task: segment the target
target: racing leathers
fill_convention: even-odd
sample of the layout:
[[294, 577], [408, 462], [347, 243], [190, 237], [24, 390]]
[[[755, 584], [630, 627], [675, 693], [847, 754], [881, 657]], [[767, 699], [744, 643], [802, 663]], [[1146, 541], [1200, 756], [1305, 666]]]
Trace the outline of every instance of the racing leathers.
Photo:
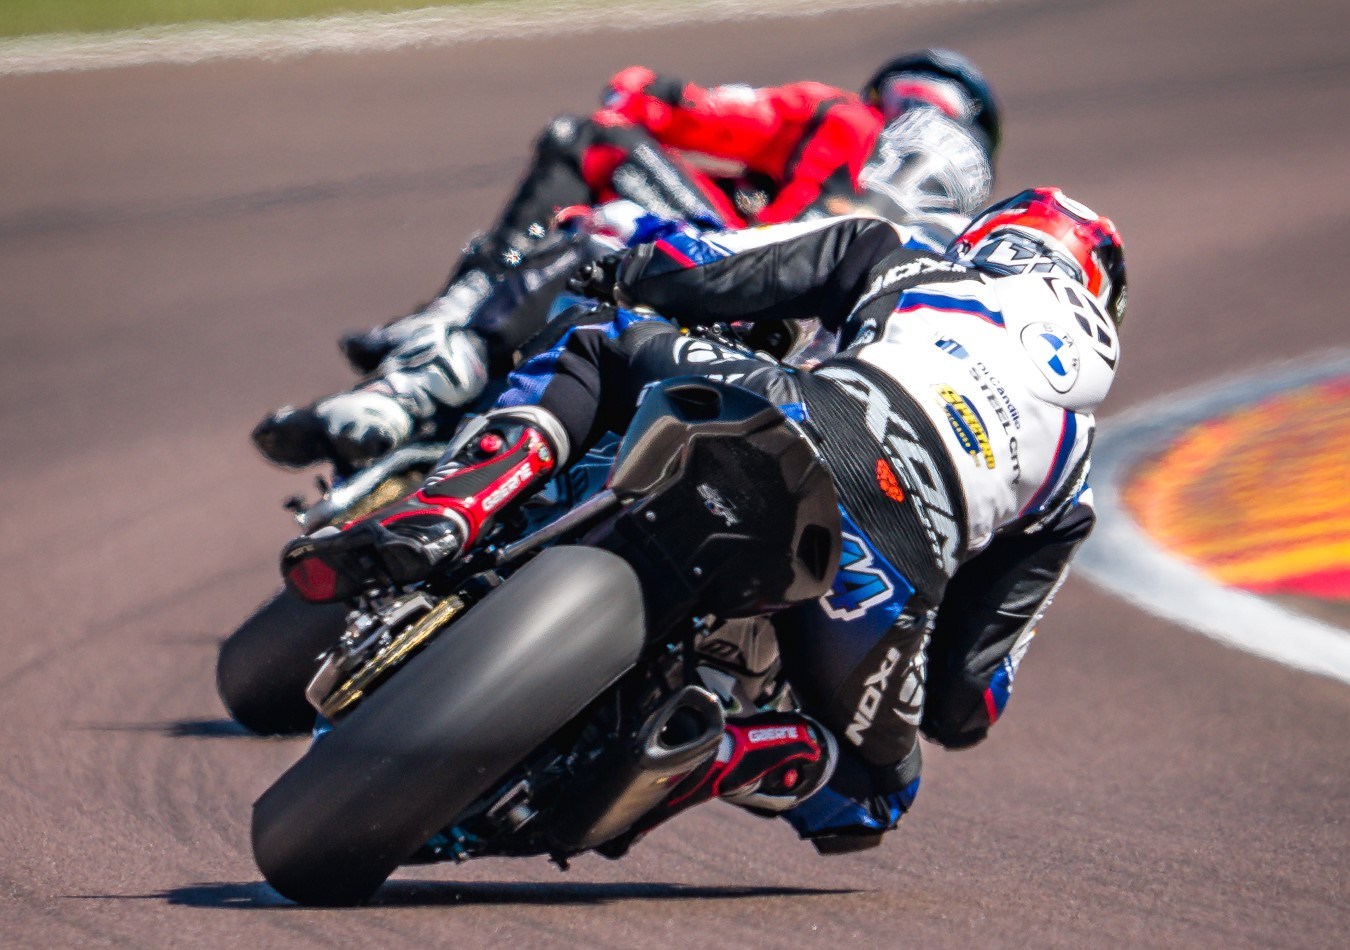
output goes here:
[[265, 456], [284, 465], [303, 466], [326, 458], [358, 466], [409, 439], [447, 433], [462, 414], [477, 407], [489, 380], [504, 377], [559, 308], [552, 306], [571, 270], [594, 253], [591, 242], [558, 234], [551, 225], [559, 209], [623, 199], [665, 219], [679, 219], [714, 230], [824, 216], [866, 206], [886, 216], [928, 229], [933, 242], [943, 246], [988, 197], [992, 180], [989, 148], [979, 129], [918, 102], [890, 122], [853, 92], [807, 81], [768, 88], [733, 85], [706, 88], [633, 66], [613, 76], [603, 93], [603, 107], [589, 117], [559, 116], [536, 141], [533, 160], [495, 226], [474, 241], [436, 298], [408, 316], [372, 331], [346, 336], [341, 344], [353, 367], [371, 377], [352, 390], [297, 409], [288, 406], [263, 419], [252, 437]]
[[[828, 784], [784, 814], [824, 852], [872, 845], [911, 806], [922, 766], [917, 734], [953, 748], [977, 743], [1001, 714], [1035, 624], [1094, 522], [1086, 482], [1095, 408], [1109, 389], [1119, 352], [1114, 326], [1083, 287], [1055, 275], [994, 276], [908, 245], [902, 230], [878, 218], [847, 217], [698, 239], [679, 234], [629, 252], [617, 269], [615, 298], [688, 323], [813, 316], [841, 334], [842, 352], [810, 371], [794, 370], [675, 330], [666, 322], [628, 310], [570, 329], [554, 348], [520, 367], [484, 425], [531, 423], [563, 465], [606, 431], [623, 431], [645, 386], [680, 374], [714, 377], [765, 394], [801, 425], [833, 475], [842, 511], [843, 555], [831, 592], [773, 616], [788, 678], [804, 710], [837, 738], [841, 756]], [[296, 574], [313, 562], [359, 571], [372, 552], [355, 557], [339, 543], [311, 537], [283, 554], [283, 571], [298, 594], [312, 597]], [[396, 532], [397, 506], [375, 516]]]

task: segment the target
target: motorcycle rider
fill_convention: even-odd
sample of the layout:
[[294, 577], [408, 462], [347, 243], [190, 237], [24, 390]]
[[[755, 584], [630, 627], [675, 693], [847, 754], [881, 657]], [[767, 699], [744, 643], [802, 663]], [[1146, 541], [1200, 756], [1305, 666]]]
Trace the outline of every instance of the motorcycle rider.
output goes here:
[[[1001, 135], [998, 111], [987, 82], [971, 63], [949, 50], [923, 50], [882, 64], [858, 95], [812, 81], [758, 89], [740, 84], [706, 88], [636, 66], [623, 70], [609, 80], [601, 109], [589, 117], [559, 116], [536, 141], [534, 158], [496, 225], [473, 242], [435, 300], [386, 326], [344, 338], [341, 345], [355, 370], [373, 375], [353, 389], [299, 408], [286, 406], [262, 419], [252, 436], [264, 456], [281, 465], [302, 466], [325, 460], [357, 467], [411, 439], [449, 431], [493, 380], [502, 378], [554, 313], [550, 306], [575, 268], [592, 252], [593, 243], [560, 234], [550, 226], [557, 209], [627, 198], [660, 217], [690, 221], [714, 230], [824, 216], [860, 207], [928, 230], [942, 247], [990, 195], [992, 159]], [[717, 162], [712, 173], [695, 165], [696, 160]]]
[[1032, 630], [1094, 522], [1087, 476], [1095, 410], [1114, 379], [1127, 290], [1121, 241], [1112, 223], [1050, 187], [1027, 191], [987, 209], [940, 255], [906, 246], [902, 229], [880, 219], [855, 216], [716, 236], [716, 242], [678, 236], [639, 247], [588, 269], [584, 289], [626, 304], [642, 304], [681, 321], [816, 317], [842, 333], [844, 350], [812, 371], [795, 370], [677, 331], [664, 321], [620, 309], [614, 319], [571, 329], [555, 348], [523, 366], [491, 412], [467, 425], [422, 490], [364, 520], [293, 541], [282, 554], [283, 575], [292, 591], [313, 601], [345, 599], [375, 583], [411, 583], [473, 542], [496, 513], [527, 495], [607, 429], [621, 432], [647, 384], [677, 375], [708, 375], [765, 394], [799, 423], [833, 474], [843, 517], [843, 557], [831, 592], [773, 616], [785, 669], [803, 713], [761, 713], [731, 723], [718, 754], [691, 773], [633, 834], [715, 794], [763, 813], [782, 814], [824, 853], [875, 845], [913, 803], [920, 779], [919, 734], [950, 748], [978, 743], [1003, 711]]

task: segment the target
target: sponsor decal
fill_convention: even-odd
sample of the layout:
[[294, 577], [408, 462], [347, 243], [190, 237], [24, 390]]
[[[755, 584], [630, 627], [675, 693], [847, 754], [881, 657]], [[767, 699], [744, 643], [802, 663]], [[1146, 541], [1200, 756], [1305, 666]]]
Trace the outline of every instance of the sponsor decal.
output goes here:
[[1020, 429], [1020, 413], [999, 380], [989, 371], [983, 362], [976, 362], [970, 369], [971, 376], [980, 389], [1006, 436], [1012, 470], [1012, 480], [1014, 484], [1020, 483], [1021, 474], [1019, 441], [1013, 433], [1013, 429]]
[[950, 425], [963, 449], [979, 466], [981, 460], [987, 469], [994, 469], [996, 464], [994, 453], [982, 419], [964, 397], [947, 385], [934, 387], [946, 404], [944, 408]]
[[531, 478], [534, 473], [530, 460], [526, 459], [506, 479], [502, 484], [485, 496], [481, 504], [481, 508], [484, 513], [490, 513], [501, 504], [512, 497]]
[[875, 474], [878, 485], [885, 495], [896, 502], [904, 502], [906, 497], [903, 489], [900, 485], [893, 471], [884, 459], [876, 459]]
[[1075, 343], [1061, 330], [1049, 323], [1033, 323], [1023, 328], [1020, 337], [1022, 345], [1042, 374], [1056, 392], [1065, 393], [1071, 389], [1079, 375], [1080, 361]]
[[869, 608], [890, 600], [894, 593], [894, 587], [882, 568], [874, 561], [870, 547], [861, 537], [844, 531], [840, 566], [830, 590], [819, 599], [819, 604], [830, 618], [849, 621], [862, 617]]
[[920, 257], [894, 266], [876, 277], [868, 291], [864, 296], [868, 298], [878, 295], [909, 279], [932, 273], [963, 273], [969, 270], [966, 266], [947, 260], [934, 257]]
[[861, 746], [863, 742], [863, 735], [872, 725], [883, 698], [883, 693], [886, 688], [890, 676], [901, 657], [899, 650], [892, 646], [887, 651], [877, 671], [867, 678], [864, 684], [864, 690], [854, 714], [852, 722], [846, 731], [846, 737], [856, 745]]
[[941, 338], [935, 341], [935, 345], [941, 350], [958, 359], [965, 360], [969, 355], [968, 351], [959, 343], [953, 340]]
[[698, 484], [697, 491], [702, 498], [705, 506], [710, 512], [724, 521], [728, 527], [734, 526], [739, 520], [732, 509], [712, 486], [705, 484]]
[[799, 739], [800, 728], [796, 726], [780, 726], [778, 727], [763, 727], [750, 729], [747, 733], [747, 740], [753, 744]]
[[1021, 414], [1006, 389], [983, 362], [976, 362], [970, 369], [971, 376], [976, 381], [987, 401], [995, 411], [996, 415], [1006, 432], [1010, 426], [1015, 429], [1021, 429]]

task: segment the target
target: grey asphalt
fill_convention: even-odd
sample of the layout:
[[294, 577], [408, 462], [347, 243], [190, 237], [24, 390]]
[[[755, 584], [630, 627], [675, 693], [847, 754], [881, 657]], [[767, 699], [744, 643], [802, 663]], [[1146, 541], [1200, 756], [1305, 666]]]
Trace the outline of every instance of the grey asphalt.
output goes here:
[[371, 907], [336, 912], [290, 908], [260, 882], [248, 851], [249, 804], [304, 746], [241, 736], [224, 718], [211, 686], [215, 645], [275, 585], [275, 552], [291, 531], [279, 500], [306, 487], [306, 477], [271, 470], [252, 454], [246, 434], [265, 409], [345, 385], [335, 335], [395, 315], [436, 290], [464, 237], [487, 220], [522, 164], [532, 132], [556, 111], [587, 111], [607, 74], [636, 61], [702, 81], [772, 83], [807, 77], [854, 87], [881, 59], [926, 43], [958, 47], [984, 66], [1007, 110], [998, 190], [1053, 183], [1115, 218], [1126, 238], [1132, 284], [1123, 369], [1106, 414], [1177, 387], [1348, 340], [1338, 247], [1350, 221], [1350, 5], [1334, 0], [1279, 5], [1255, 0], [1008, 0], [739, 24], [299, 59], [0, 79], [0, 571], [0, 942], [21, 945], [829, 946], [1343, 946], [1348, 926], [1350, 690], [1228, 650], [1072, 580], [1060, 596], [1026, 662], [1006, 718], [986, 745], [960, 754], [931, 750], [919, 804], [880, 850], [823, 860], [783, 827], [716, 805], [659, 829], [621, 863], [582, 857], [566, 875], [542, 861], [488, 861], [400, 873]]

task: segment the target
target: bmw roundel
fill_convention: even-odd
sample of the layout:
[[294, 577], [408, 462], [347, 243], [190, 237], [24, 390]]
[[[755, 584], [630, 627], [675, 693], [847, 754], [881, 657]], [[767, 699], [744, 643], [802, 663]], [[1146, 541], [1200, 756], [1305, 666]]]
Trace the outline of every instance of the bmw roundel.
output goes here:
[[1052, 387], [1059, 393], [1067, 393], [1078, 379], [1080, 362], [1075, 342], [1056, 326], [1046, 323], [1032, 323], [1023, 328], [1020, 338], [1023, 346]]

